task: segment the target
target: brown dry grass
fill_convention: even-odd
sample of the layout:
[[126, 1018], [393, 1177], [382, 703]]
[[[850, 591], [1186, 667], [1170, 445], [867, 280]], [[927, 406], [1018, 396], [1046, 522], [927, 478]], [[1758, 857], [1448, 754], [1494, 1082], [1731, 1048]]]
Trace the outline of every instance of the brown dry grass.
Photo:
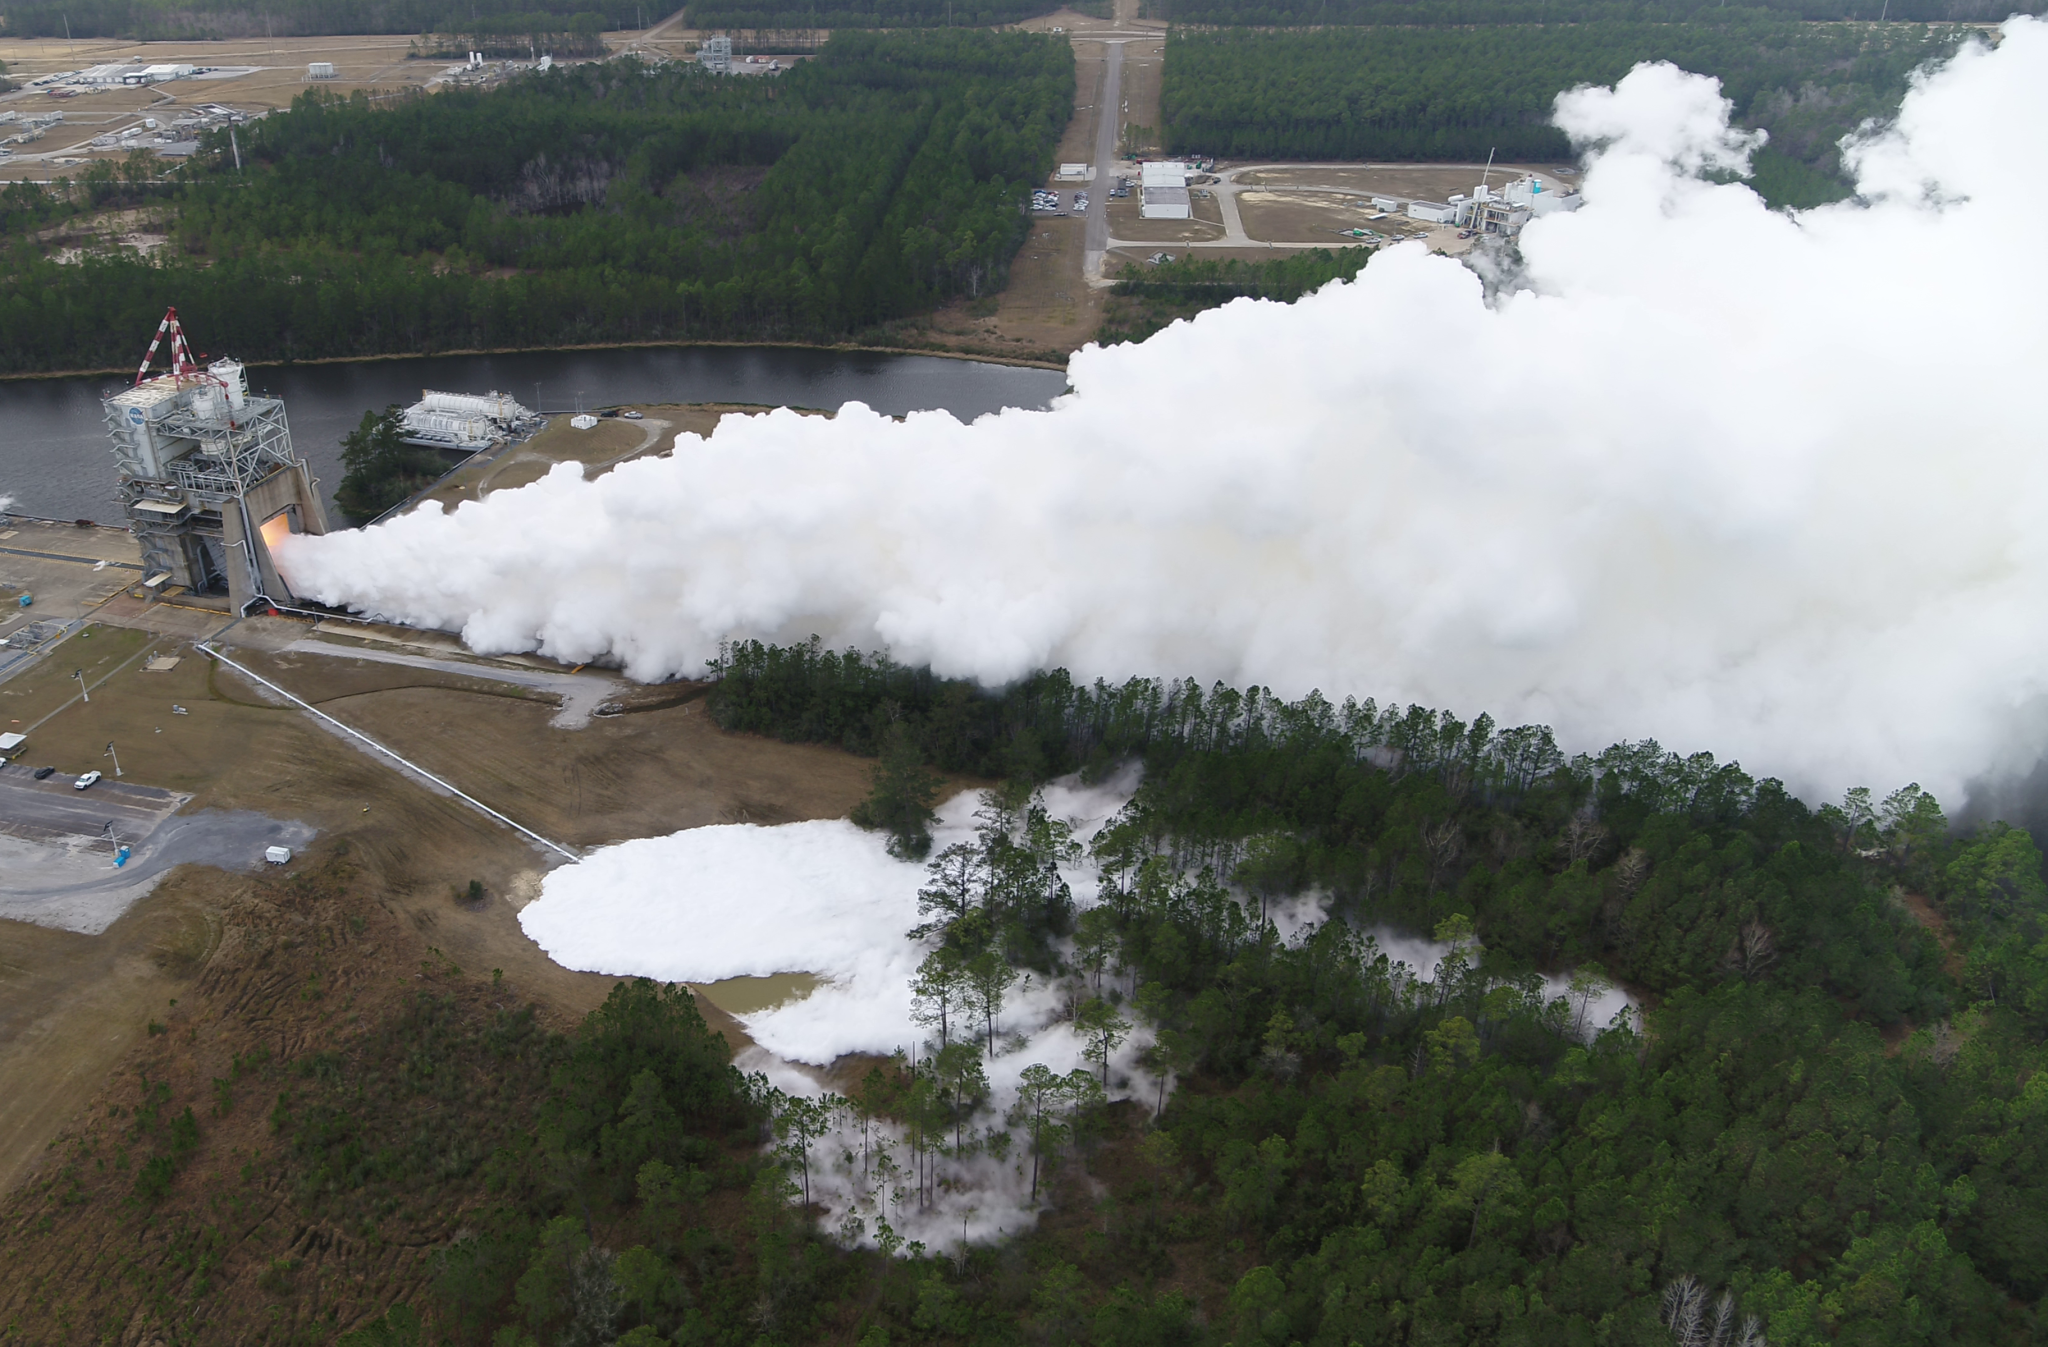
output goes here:
[[[107, 741], [117, 741], [130, 780], [195, 794], [191, 808], [249, 809], [309, 821], [321, 830], [320, 849], [345, 841], [368, 899], [467, 969], [500, 968], [528, 994], [564, 1016], [580, 1016], [601, 1001], [613, 979], [562, 970], [529, 941], [517, 923], [517, 906], [535, 895], [546, 857], [521, 838], [321, 729], [300, 711], [266, 704], [254, 689], [188, 648], [177, 670], [153, 675], [134, 664], [36, 733], [37, 754], [68, 771], [96, 765]], [[642, 688], [625, 700], [642, 709], [574, 731], [551, 729], [552, 701], [484, 680], [357, 661], [265, 655], [244, 648], [235, 657], [538, 831], [573, 846], [722, 821], [772, 822], [842, 815], [867, 791], [868, 764], [835, 750], [728, 735], [713, 726], [695, 687]], [[249, 881], [212, 869], [186, 868], [99, 937], [83, 937], [0, 921], [0, 1029], [10, 1047], [0, 1051], [10, 1102], [0, 1108], [0, 1190], [22, 1177], [62, 1120], [75, 1114], [103, 1083], [107, 1067], [143, 1041], [145, 1022], [190, 987], [193, 960], [165, 955], [220, 920]], [[491, 897], [482, 904], [456, 903], [449, 896], [476, 878]], [[709, 1005], [706, 1016], [740, 1043], [738, 1027]]]
[[1577, 171], [1569, 166], [1494, 165], [1488, 176], [1483, 163], [1467, 165], [1367, 164], [1320, 166], [1280, 166], [1238, 175], [1237, 182], [1244, 187], [1319, 187], [1343, 189], [1362, 194], [1379, 193], [1444, 201], [1451, 193], [1470, 193], [1484, 175], [1496, 191], [1514, 178], [1539, 171], [1545, 178], [1575, 180]]
[[[81, 685], [73, 672], [82, 671], [88, 684], [95, 682], [140, 652], [153, 639], [147, 632], [89, 624], [47, 653], [40, 665], [0, 685], [0, 729], [20, 732], [81, 694]], [[47, 737], [40, 732], [31, 740], [30, 751], [41, 752]], [[90, 769], [59, 764], [68, 772]], [[104, 742], [93, 750], [95, 755], [104, 748]]]
[[1338, 244], [1338, 231], [1361, 227], [1383, 232], [1396, 229], [1405, 232], [1408, 226], [1419, 222], [1393, 218], [1375, 222], [1368, 217], [1378, 213], [1368, 203], [1355, 204], [1357, 199], [1318, 193], [1259, 191], [1241, 193], [1238, 198], [1239, 211], [1248, 236], [1264, 241]]
[[[220, 80], [180, 80], [147, 88], [127, 87], [87, 93], [63, 101], [40, 97], [17, 104], [37, 111], [62, 110], [67, 121], [24, 150], [29, 154], [68, 152], [95, 157], [122, 157], [127, 151], [92, 151], [88, 143], [95, 134], [131, 124], [137, 115], [153, 116], [166, 123], [198, 104], [217, 103], [250, 112], [286, 107], [297, 95], [316, 87], [343, 95], [360, 88], [375, 94], [422, 87], [450, 64], [445, 61], [406, 59], [409, 36], [383, 35], [147, 43], [110, 40], [20, 39], [0, 42], [0, 58], [17, 81], [108, 62], [181, 63], [215, 67], [242, 66], [269, 67], [248, 75]], [[24, 157], [0, 169], [0, 181], [50, 175], [50, 163]], [[307, 81], [306, 64], [320, 59], [336, 64], [337, 79]]]
[[711, 434], [727, 414], [756, 412], [761, 408], [740, 404], [640, 405], [629, 409], [643, 412], [644, 420], [603, 419], [589, 431], [574, 430], [567, 416], [556, 416], [547, 428], [523, 443], [502, 449], [461, 467], [422, 497], [448, 507], [493, 491], [525, 485], [541, 478], [559, 462], [578, 462], [597, 469], [646, 454], [666, 453], [679, 433]]
[[1220, 207], [1213, 197], [1191, 200], [1192, 218], [1188, 220], [1144, 219], [1140, 216], [1141, 204], [1136, 187], [1130, 197], [1109, 203], [1110, 233], [1114, 239], [1166, 243], [1203, 242], [1221, 240], [1225, 234]]

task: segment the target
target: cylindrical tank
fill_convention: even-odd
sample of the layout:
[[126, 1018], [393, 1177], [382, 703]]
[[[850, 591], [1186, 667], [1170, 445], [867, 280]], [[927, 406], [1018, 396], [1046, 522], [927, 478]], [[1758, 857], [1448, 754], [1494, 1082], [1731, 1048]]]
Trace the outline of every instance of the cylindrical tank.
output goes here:
[[226, 418], [226, 396], [220, 386], [211, 382], [199, 382], [190, 388], [187, 394], [187, 403], [192, 415], [203, 421], [216, 421]]
[[245, 368], [240, 362], [227, 357], [210, 363], [208, 371], [225, 384], [228, 407], [237, 411], [244, 409], [247, 397], [247, 384]]
[[502, 421], [517, 420], [525, 410], [509, 396], [494, 392], [488, 395], [456, 394], [424, 389], [419, 408], [424, 411], [479, 415]]

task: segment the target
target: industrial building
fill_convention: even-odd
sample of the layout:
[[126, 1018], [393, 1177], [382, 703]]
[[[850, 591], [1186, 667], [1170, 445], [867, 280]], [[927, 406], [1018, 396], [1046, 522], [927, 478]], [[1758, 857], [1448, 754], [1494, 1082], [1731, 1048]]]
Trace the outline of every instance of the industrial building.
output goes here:
[[1188, 188], [1191, 171], [1189, 165], [1181, 161], [1148, 161], [1140, 166], [1140, 218], [1145, 219], [1191, 219], [1191, 205]]
[[322, 61], [310, 62], [307, 69], [307, 78], [313, 80], [324, 80], [336, 78], [336, 68], [332, 62]]
[[[243, 365], [225, 358], [198, 366], [172, 308], [163, 319], [132, 385], [102, 403], [119, 476], [118, 497], [142, 551], [145, 586], [161, 592], [178, 585], [196, 596], [224, 596], [236, 612], [260, 599], [288, 603], [292, 595], [275, 566], [271, 551], [289, 533], [325, 534], [328, 525], [316, 481], [293, 449], [282, 400], [250, 395]], [[149, 365], [166, 336], [171, 340], [171, 369], [152, 378]]]
[[697, 52], [697, 59], [702, 68], [713, 73], [729, 74], [732, 67], [732, 41], [729, 36], [719, 35], [702, 39]]
[[1577, 191], [1545, 191], [1541, 181], [1533, 175], [1514, 180], [1496, 193], [1483, 182], [1470, 194], [1453, 194], [1447, 202], [1412, 200], [1405, 205], [1408, 217], [1433, 224], [1453, 225], [1479, 233], [1514, 235], [1532, 218], [1577, 209], [1583, 200]]
[[530, 427], [537, 417], [509, 396], [494, 391], [486, 395], [460, 394], [423, 390], [421, 401], [405, 409], [401, 416], [405, 442], [419, 446], [473, 452], [501, 442]]

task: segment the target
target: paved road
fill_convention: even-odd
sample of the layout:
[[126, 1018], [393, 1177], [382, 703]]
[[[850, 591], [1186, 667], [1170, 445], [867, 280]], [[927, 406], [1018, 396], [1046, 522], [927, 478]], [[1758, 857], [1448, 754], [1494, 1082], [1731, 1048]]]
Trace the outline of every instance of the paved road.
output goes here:
[[562, 705], [550, 723], [557, 728], [574, 729], [587, 725], [595, 709], [618, 692], [620, 684], [610, 677], [587, 674], [556, 673], [543, 670], [412, 655], [366, 647], [342, 646], [313, 639], [301, 639], [284, 646], [284, 652], [377, 662], [513, 684], [561, 696]]
[[1090, 196], [1084, 231], [1084, 277], [1091, 280], [1100, 277], [1104, 255], [1109, 245], [1107, 210], [1108, 190], [1113, 184], [1116, 145], [1122, 107], [1121, 78], [1125, 42], [1119, 40], [1105, 42], [1106, 53], [1104, 83], [1096, 102], [1096, 133], [1094, 153], [1095, 179], [1089, 186]]
[[0, 767], [0, 819], [30, 828], [85, 837], [97, 837], [111, 820], [120, 839], [133, 844], [151, 835], [166, 817], [190, 797], [107, 779], [81, 792], [72, 787], [73, 777], [58, 773], [43, 781], [33, 780], [34, 763]]
[[245, 811], [202, 811], [170, 818], [140, 842], [128, 838], [134, 850], [126, 866], [115, 868], [111, 852], [78, 843], [29, 842], [0, 834], [0, 917], [91, 935], [101, 933], [176, 866], [190, 862], [242, 873], [264, 868], [266, 848], [281, 844], [298, 853], [316, 838], [313, 826]]

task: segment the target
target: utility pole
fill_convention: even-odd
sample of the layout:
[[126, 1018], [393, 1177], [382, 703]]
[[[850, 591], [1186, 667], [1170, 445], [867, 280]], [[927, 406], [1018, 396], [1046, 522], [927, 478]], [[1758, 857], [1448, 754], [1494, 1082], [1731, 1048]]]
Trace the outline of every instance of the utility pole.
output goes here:
[[117, 778], [121, 778], [123, 774], [114, 743], [109, 742], [103, 755], [112, 758], [115, 764], [115, 773]]
[[85, 677], [82, 669], [76, 670], [73, 676], [80, 682], [82, 698], [84, 702], [89, 703], [89, 689], [86, 684]]
[[242, 168], [239, 152], [239, 148], [234, 126], [231, 124], [229, 129], [234, 161], [237, 174], [241, 174]]

